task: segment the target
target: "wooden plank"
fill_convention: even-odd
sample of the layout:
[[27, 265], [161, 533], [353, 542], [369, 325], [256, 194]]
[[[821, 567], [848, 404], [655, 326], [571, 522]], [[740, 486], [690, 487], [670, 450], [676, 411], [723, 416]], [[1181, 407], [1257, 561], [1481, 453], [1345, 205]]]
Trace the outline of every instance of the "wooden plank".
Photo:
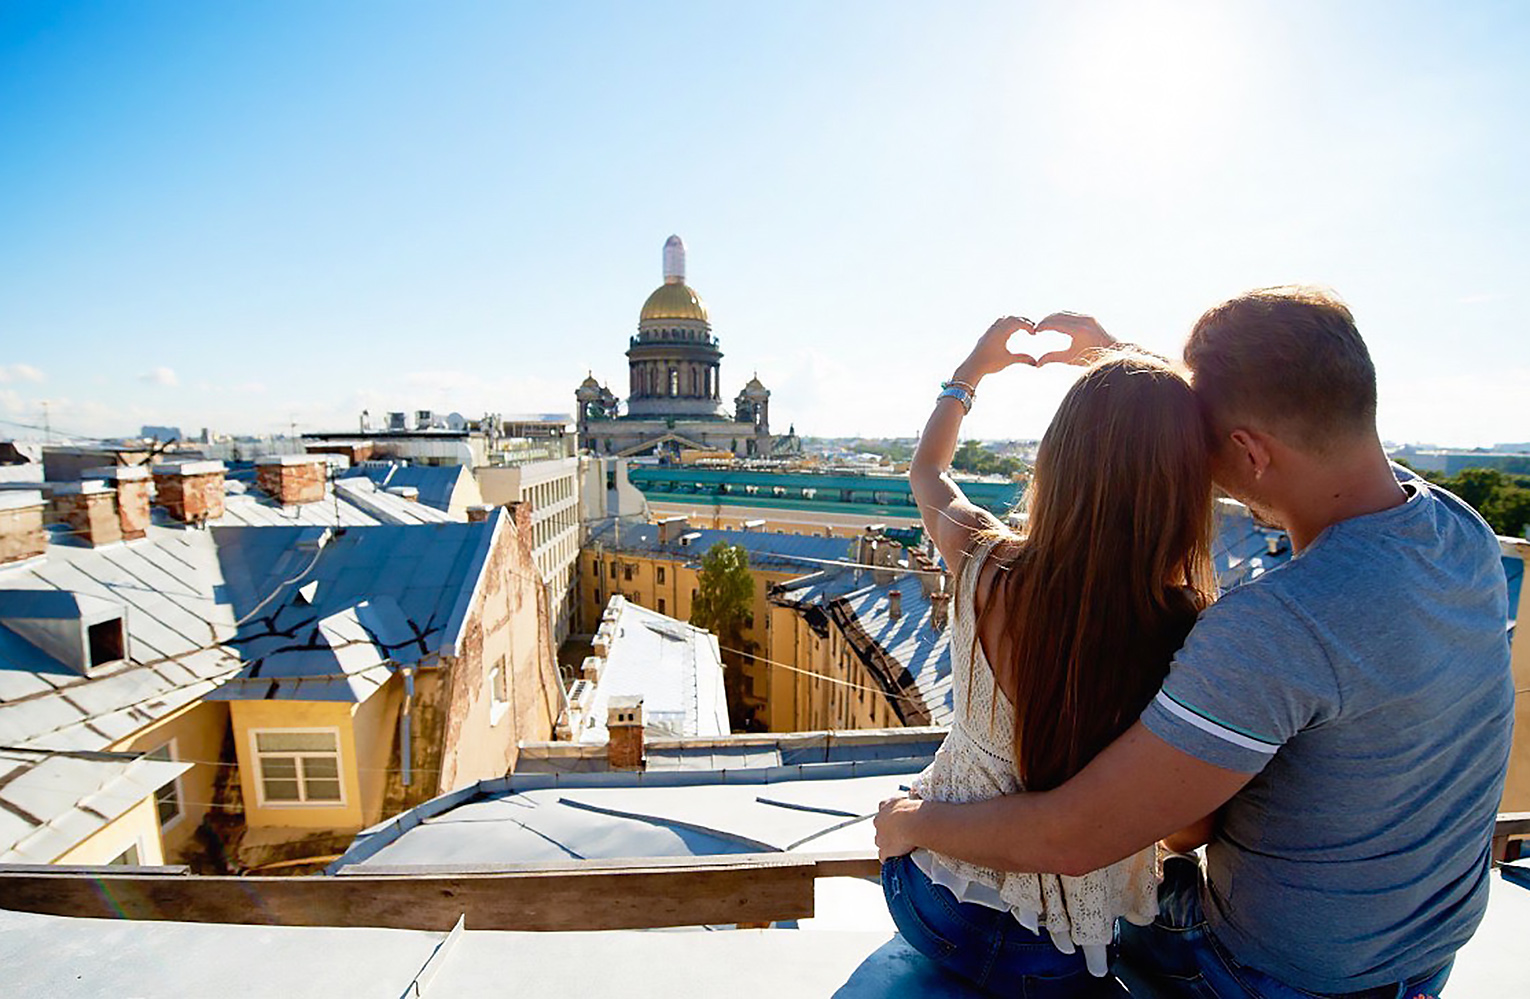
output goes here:
[[815, 860], [786, 854], [755, 854], [692, 859], [684, 866], [574, 861], [560, 869], [491, 873], [417, 874], [284, 877], [214, 877], [119, 872], [121, 868], [101, 868], [91, 872], [60, 873], [41, 869], [0, 873], [0, 908], [66, 916], [301, 926], [366, 926], [440, 931], [463, 915], [474, 929], [562, 931], [767, 922], [811, 917]]
[[1511, 847], [1511, 842], [1514, 837], [1530, 836], [1530, 812], [1514, 812], [1510, 813], [1499, 813], [1495, 825], [1491, 849], [1492, 860], [1500, 863], [1519, 858], [1518, 846]]

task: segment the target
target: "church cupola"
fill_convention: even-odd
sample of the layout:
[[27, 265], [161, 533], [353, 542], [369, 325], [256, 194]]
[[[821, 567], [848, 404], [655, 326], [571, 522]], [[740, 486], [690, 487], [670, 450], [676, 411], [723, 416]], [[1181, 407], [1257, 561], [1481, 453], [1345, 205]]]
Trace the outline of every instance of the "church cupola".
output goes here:
[[699, 295], [686, 284], [685, 246], [679, 236], [671, 235], [663, 247], [663, 282], [646, 300], [641, 311], [637, 335], [631, 339], [628, 352], [630, 379], [627, 412], [632, 416], [695, 418], [719, 416], [719, 372], [722, 353], [711, 331], [707, 310]]

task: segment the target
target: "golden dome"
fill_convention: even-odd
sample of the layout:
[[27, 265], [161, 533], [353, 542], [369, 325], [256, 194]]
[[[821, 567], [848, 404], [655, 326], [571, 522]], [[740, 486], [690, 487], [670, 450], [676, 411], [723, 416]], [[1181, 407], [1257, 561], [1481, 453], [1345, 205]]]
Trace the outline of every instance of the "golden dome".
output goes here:
[[661, 284], [648, 298], [641, 309], [640, 321], [676, 319], [709, 322], [706, 307], [696, 292], [683, 282]]

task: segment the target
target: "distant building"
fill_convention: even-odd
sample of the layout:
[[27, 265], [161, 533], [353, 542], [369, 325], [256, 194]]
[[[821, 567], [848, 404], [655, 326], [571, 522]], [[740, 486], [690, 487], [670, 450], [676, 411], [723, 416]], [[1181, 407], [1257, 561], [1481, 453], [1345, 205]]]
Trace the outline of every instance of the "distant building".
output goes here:
[[[865, 471], [712, 467], [632, 464], [626, 474], [632, 486], [644, 496], [654, 517], [684, 515], [697, 525], [718, 529], [736, 529], [752, 523], [767, 531], [857, 536], [869, 522], [914, 533], [904, 539], [916, 541], [923, 524], [907, 476]], [[1002, 519], [1015, 509], [1023, 494], [1023, 482], [992, 478], [962, 478], [961, 485], [968, 498]]]
[[845, 539], [736, 530], [693, 529], [680, 517], [653, 524], [611, 520], [592, 526], [580, 556], [579, 607], [584, 630], [595, 631], [613, 594], [681, 621], [689, 620], [698, 591], [701, 558], [718, 542], [741, 546], [747, 553], [755, 590], [740, 638], [742, 649], [722, 649], [731, 661], [743, 663], [743, 702], [757, 724], [765, 725], [768, 670], [755, 656], [766, 648], [768, 586], [802, 576], [824, 563], [845, 560], [851, 546]]
[[679, 454], [681, 450], [722, 451], [735, 455], [764, 457], [801, 451], [795, 434], [771, 435], [768, 389], [754, 376], [733, 399], [731, 411], [724, 408], [720, 374], [721, 349], [700, 296], [685, 281], [685, 247], [678, 236], [670, 236], [664, 247], [664, 282], [644, 301], [637, 332], [628, 342], [629, 382], [625, 414], [616, 395], [590, 376], [575, 390], [580, 444], [593, 454], [627, 456], [658, 453]]
[[1454, 476], [1467, 469], [1492, 469], [1511, 474], [1530, 474], [1530, 452], [1516, 453], [1496, 448], [1492, 451], [1480, 450], [1449, 450], [1415, 449], [1410, 446], [1405, 446], [1389, 454], [1395, 460], [1401, 459], [1418, 472], [1436, 472], [1448, 477]]

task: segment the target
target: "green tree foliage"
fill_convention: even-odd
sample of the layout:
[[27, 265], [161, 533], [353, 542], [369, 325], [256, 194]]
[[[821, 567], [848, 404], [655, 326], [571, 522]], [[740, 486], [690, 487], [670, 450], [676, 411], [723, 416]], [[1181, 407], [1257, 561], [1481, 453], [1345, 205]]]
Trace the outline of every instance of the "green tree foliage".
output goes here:
[[1011, 456], [999, 456], [976, 440], [969, 440], [962, 443], [955, 453], [951, 462], [952, 469], [977, 474], [989, 474], [1012, 475], [1025, 469], [1025, 463], [1019, 459]]
[[1445, 476], [1437, 472], [1421, 472], [1422, 477], [1449, 490], [1477, 510], [1496, 532], [1502, 535], [1519, 537], [1530, 536], [1530, 475], [1507, 474], [1496, 469], [1468, 468], [1453, 476]]
[[731, 725], [735, 730], [745, 728], [748, 720], [744, 709], [742, 659], [737, 651], [744, 648], [742, 634], [751, 612], [755, 586], [748, 564], [748, 555], [744, 548], [719, 541], [706, 552], [701, 561], [696, 598], [692, 602], [690, 623], [713, 632], [724, 648], [725, 684]]

